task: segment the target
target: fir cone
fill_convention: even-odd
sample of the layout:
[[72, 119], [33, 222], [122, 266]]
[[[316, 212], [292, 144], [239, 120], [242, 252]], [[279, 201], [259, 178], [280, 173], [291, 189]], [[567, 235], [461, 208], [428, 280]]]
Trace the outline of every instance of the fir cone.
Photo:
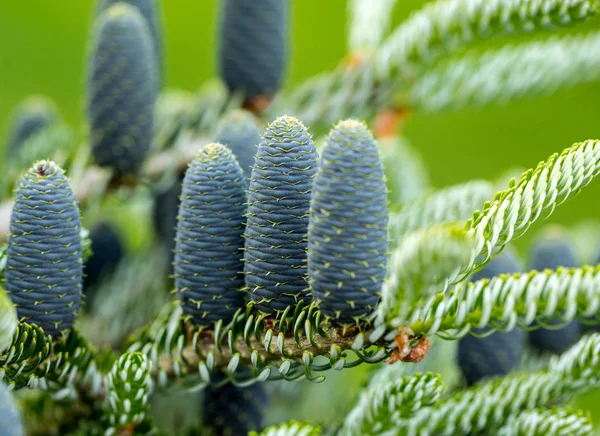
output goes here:
[[259, 96], [272, 96], [280, 88], [287, 58], [288, 0], [223, 0], [221, 8], [219, 62], [220, 74], [230, 91], [242, 91], [248, 101]]
[[[526, 335], [524, 331], [516, 328], [508, 332], [501, 332], [497, 331], [485, 337], [479, 337], [468, 335], [458, 341], [458, 362], [460, 369], [469, 386], [484, 378], [505, 375], [517, 367], [525, 347]], [[480, 271], [472, 276], [469, 280], [474, 281], [488, 279], [501, 274], [519, 273], [521, 269], [516, 259], [508, 253], [504, 252], [494, 258]], [[487, 329], [474, 329], [472, 333], [481, 335], [485, 333]]]
[[87, 107], [90, 125], [90, 140], [94, 158], [99, 165], [112, 168], [119, 176], [135, 173], [144, 161], [152, 143], [154, 106], [158, 92], [157, 63], [148, 26], [138, 10], [134, 7], [123, 3], [118, 3], [105, 11], [100, 17], [94, 30], [93, 48], [90, 59], [88, 85], [88, 102]]
[[221, 319], [228, 322], [244, 302], [242, 269], [244, 218], [246, 198], [243, 173], [235, 157], [225, 145], [213, 143], [203, 147], [188, 169], [184, 179], [177, 228], [175, 260], [175, 284], [178, 295], [183, 304], [183, 312], [189, 316], [194, 324], [201, 326], [207, 326]]
[[151, 35], [157, 61], [159, 74], [157, 75], [162, 78], [163, 49], [161, 15], [160, 0], [101, 0], [98, 11], [98, 16], [115, 4], [118, 3], [127, 3], [137, 8], [145, 20], [148, 26]]
[[46, 333], [57, 339], [72, 328], [80, 304], [82, 284], [82, 257], [80, 216], [76, 200], [69, 182], [62, 169], [52, 162], [39, 161], [26, 173], [18, 186], [11, 218], [8, 244], [5, 288], [11, 299], [17, 308], [17, 314], [20, 320], [42, 327]]
[[257, 147], [261, 140], [261, 136], [257, 119], [252, 113], [242, 110], [235, 110], [226, 116], [218, 125], [215, 140], [217, 142], [227, 145], [236, 156], [245, 175], [247, 180], [249, 181], [254, 163], [254, 157], [257, 151]]
[[124, 248], [120, 236], [111, 224], [107, 222], [99, 222], [90, 231], [91, 246], [92, 254], [89, 259], [85, 262], [83, 288], [87, 297], [91, 298], [89, 291], [100, 282], [102, 278], [113, 271], [123, 257], [124, 253]]
[[297, 118], [284, 116], [277, 119], [269, 125], [258, 148], [248, 190], [248, 216], [245, 237], [245, 255], [244, 262], [245, 281], [252, 299], [257, 302], [258, 309], [269, 314], [280, 312], [302, 300], [308, 304], [312, 298], [308, 292], [306, 262], [308, 216], [312, 186], [317, 167], [318, 156], [317, 151], [304, 125]]
[[51, 100], [44, 96], [33, 96], [28, 98], [15, 109], [9, 128], [7, 150], [9, 155], [14, 155], [22, 144], [28, 139], [56, 121], [58, 120], [58, 111], [55, 105]]
[[386, 273], [388, 242], [388, 218], [386, 182], [376, 143], [365, 125], [353, 120], [347, 120], [339, 123], [333, 128], [323, 149], [321, 162], [315, 179], [311, 204], [308, 240], [308, 270], [310, 287], [322, 313], [340, 323], [352, 323], [372, 312], [379, 301], [382, 283]]
[[[576, 267], [578, 263], [574, 249], [564, 235], [557, 233], [553, 233], [546, 236], [535, 245], [532, 255], [531, 262], [531, 269], [542, 271], [545, 269], [555, 269], [559, 267], [565, 267], [567, 268]], [[556, 354], [561, 354], [577, 342], [583, 334], [583, 327], [579, 321], [573, 321], [561, 329], [546, 329], [542, 328], [529, 332], [529, 342], [536, 348]], [[557, 320], [550, 320], [549, 324], [557, 323]]]
[[268, 399], [267, 393], [259, 382], [247, 387], [239, 387], [228, 383], [219, 387], [208, 386], [204, 391], [203, 404], [203, 420], [204, 426], [211, 431], [214, 436], [229, 436], [246, 435], [250, 431], [260, 431], [262, 427], [262, 411], [266, 406]]

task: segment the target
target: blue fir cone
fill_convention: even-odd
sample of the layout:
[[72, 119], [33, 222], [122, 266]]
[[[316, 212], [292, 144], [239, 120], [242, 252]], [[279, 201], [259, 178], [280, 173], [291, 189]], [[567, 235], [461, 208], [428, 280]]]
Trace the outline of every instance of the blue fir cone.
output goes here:
[[14, 111], [9, 129], [7, 148], [9, 155], [14, 155], [23, 143], [30, 138], [58, 120], [58, 111], [55, 105], [51, 100], [44, 96], [31, 96], [18, 106]]
[[[526, 340], [526, 332], [516, 328], [508, 332], [501, 332], [497, 331], [485, 337], [479, 337], [468, 335], [458, 341], [458, 365], [469, 386], [484, 378], [506, 375], [517, 367], [525, 348]], [[501, 274], [519, 273], [521, 269], [516, 259], [509, 253], [503, 252], [490, 261], [482, 270], [471, 276], [470, 281], [475, 281], [483, 279], [490, 279]], [[487, 329], [474, 329], [473, 334], [484, 334]]]
[[240, 291], [244, 286], [242, 257], [245, 206], [246, 200], [244, 175], [234, 155], [225, 145], [213, 143], [203, 147], [188, 168], [184, 179], [178, 221], [174, 269], [176, 291], [183, 305], [183, 310], [195, 325], [207, 327], [218, 320], [229, 321], [235, 313], [244, 303], [244, 293]]
[[161, 68], [163, 61], [163, 51], [162, 32], [161, 15], [160, 0], [100, 0], [97, 16], [98, 16], [115, 4], [118, 3], [127, 3], [137, 8], [145, 20], [148, 26], [151, 35], [156, 58], [158, 63], [159, 77], [162, 77]]
[[301, 122], [293, 117], [284, 116], [278, 118], [269, 125], [258, 148], [248, 190], [248, 206], [244, 265], [245, 281], [251, 297], [256, 303], [256, 307], [264, 313], [275, 314], [295, 305], [300, 301], [310, 303], [311, 297], [308, 291], [306, 261], [308, 218], [312, 184], [317, 168], [318, 156], [316, 148], [307, 130]]
[[236, 156], [245, 175], [247, 180], [249, 181], [254, 163], [254, 157], [261, 139], [261, 132], [260, 132], [257, 118], [250, 112], [243, 110], [234, 110], [226, 116], [218, 125], [214, 141], [227, 145]]
[[90, 140], [94, 158], [99, 165], [112, 168], [118, 176], [132, 174], [138, 171], [152, 144], [154, 107], [158, 92], [157, 61], [148, 27], [144, 19], [136, 8], [124, 3], [118, 3], [105, 11], [99, 18], [94, 30], [94, 36], [89, 68], [87, 109], [90, 125]]
[[376, 142], [364, 124], [353, 120], [344, 120], [333, 128], [323, 149], [321, 161], [314, 183], [308, 234], [308, 269], [310, 289], [322, 313], [342, 324], [353, 323], [371, 313], [379, 301], [382, 283], [386, 273], [388, 242], [388, 215], [386, 182]]
[[11, 393], [4, 384], [5, 383], [0, 382], [0, 436], [24, 436], [24, 431], [21, 416], [17, 408], [13, 397]]
[[[542, 271], [545, 269], [555, 269], [559, 267], [565, 267], [569, 268], [578, 266], [577, 258], [573, 247], [564, 234], [557, 232], [550, 232], [534, 246], [531, 259], [531, 269]], [[530, 344], [539, 349], [556, 354], [562, 353], [572, 346], [579, 340], [583, 333], [583, 327], [579, 321], [573, 321], [561, 329], [546, 329], [542, 328], [529, 332], [529, 340]], [[548, 324], [553, 325], [558, 320], [550, 320]]]
[[243, 92], [247, 100], [260, 96], [271, 96], [278, 90], [281, 84], [285, 68], [287, 55], [288, 10], [288, 0], [222, 0], [220, 26], [219, 69], [221, 76], [230, 90]]
[[173, 265], [177, 222], [177, 217], [180, 205], [180, 199], [184, 174], [181, 174], [171, 186], [164, 190], [156, 192], [154, 196], [153, 213], [153, 224], [159, 242], [163, 250], [165, 250], [168, 258], [169, 265]]
[[96, 285], [107, 275], [114, 271], [124, 254], [124, 248], [119, 234], [111, 224], [107, 222], [100, 222], [91, 229], [89, 236], [91, 240], [91, 246], [92, 254], [85, 263], [84, 268], [83, 290], [87, 297], [91, 298], [90, 291]]
[[69, 332], [76, 317], [80, 303], [82, 286], [82, 257], [80, 216], [76, 200], [69, 182], [63, 170], [53, 162], [39, 161], [26, 173], [18, 186], [10, 222], [5, 279], [5, 289], [16, 307], [20, 320], [42, 327], [46, 333], [57, 339], [62, 335]]
[[260, 431], [262, 427], [262, 414], [268, 403], [268, 394], [259, 382], [247, 387], [239, 387], [228, 383], [219, 387], [209, 386], [205, 389], [203, 399], [203, 426], [215, 436], [230, 436], [245, 435], [252, 431]]

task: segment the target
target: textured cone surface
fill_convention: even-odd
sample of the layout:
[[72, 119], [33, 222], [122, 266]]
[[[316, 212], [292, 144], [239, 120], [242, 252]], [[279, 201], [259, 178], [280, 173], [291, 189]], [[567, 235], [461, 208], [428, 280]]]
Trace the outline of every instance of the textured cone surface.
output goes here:
[[220, 144], [213, 143], [203, 147], [188, 169], [184, 179], [177, 231], [175, 261], [175, 284], [178, 295], [183, 304], [183, 312], [192, 318], [193, 324], [207, 326], [221, 319], [228, 322], [234, 314], [244, 303], [244, 294], [240, 290], [244, 286], [242, 256], [245, 206], [246, 198], [243, 173], [235, 157], [228, 148]]
[[158, 93], [157, 64], [148, 27], [137, 9], [128, 5], [120, 3], [103, 12], [96, 24], [88, 77], [88, 113], [90, 125], [90, 139], [95, 160], [101, 166], [111, 167], [118, 175], [135, 173], [144, 161], [152, 141], [154, 105]]
[[102, 13], [113, 5], [120, 2], [127, 3], [137, 8], [145, 20], [149, 28], [158, 64], [159, 78], [162, 74], [160, 73], [163, 60], [163, 53], [162, 32], [160, 16], [160, 0], [101, 0], [98, 15]]
[[211, 429], [213, 434], [219, 436], [227, 436], [246, 435], [250, 431], [259, 431], [262, 427], [262, 411], [268, 400], [267, 394], [259, 383], [243, 388], [229, 383], [219, 387], [208, 386], [205, 390], [203, 400], [203, 420], [204, 426]]
[[37, 96], [29, 98], [21, 105], [15, 111], [10, 129], [9, 137], [7, 149], [10, 155], [15, 154], [21, 145], [28, 139], [58, 119], [58, 114], [53, 102], [45, 97]]
[[[573, 248], [566, 239], [561, 238], [557, 236], [552, 236], [541, 241], [536, 245], [533, 251], [531, 261], [531, 268], [540, 271], [562, 267], [568, 268], [577, 266], [577, 259]], [[576, 343], [583, 334], [583, 327], [579, 321], [573, 321], [564, 327], [559, 329], [540, 329], [529, 332], [529, 342], [537, 348], [556, 354], [562, 353]], [[549, 325], [558, 321], [556, 320], [550, 320]]]
[[220, 74], [230, 90], [243, 92], [247, 99], [262, 95], [272, 95], [279, 89], [285, 68], [287, 53], [287, 44], [288, 0], [223, 0], [221, 10], [219, 61]]
[[83, 289], [88, 298], [90, 297], [89, 292], [90, 288], [99, 283], [102, 278], [113, 271], [123, 257], [124, 249], [120, 236], [111, 225], [105, 222], [100, 222], [90, 231], [91, 246], [92, 254], [85, 264], [84, 275]]
[[[468, 335], [458, 341], [458, 364], [468, 384], [471, 385], [486, 377], [501, 376], [510, 372], [516, 368], [522, 355], [526, 341], [526, 335], [524, 331], [518, 329], [514, 329], [508, 332], [496, 332], [482, 338]], [[497, 256], [483, 269], [469, 278], [473, 281], [489, 278], [499, 275], [520, 272], [518, 261], [506, 252]], [[472, 333], [479, 334], [485, 333], [486, 329], [474, 329]]]
[[11, 393], [4, 384], [0, 380], [0, 436], [24, 436], [24, 431], [21, 417]]
[[62, 169], [52, 162], [39, 161], [25, 175], [18, 186], [10, 223], [5, 280], [5, 288], [16, 307], [20, 320], [43, 327], [45, 333], [57, 338], [63, 332], [70, 330], [76, 317], [80, 302], [82, 286], [82, 267], [81, 228], [79, 212], [76, 200], [69, 182]]
[[339, 123], [331, 132], [323, 149], [321, 162], [314, 182], [308, 238], [308, 267], [310, 288], [323, 314], [343, 323], [350, 323], [372, 312], [379, 300], [382, 283], [385, 276], [388, 244], [388, 217], [386, 183], [376, 143], [364, 124], [348, 119]]
[[241, 110], [236, 110], [231, 113], [222, 120], [217, 129], [215, 141], [227, 145], [236, 156], [245, 175], [249, 181], [254, 163], [254, 157], [257, 151], [257, 147], [261, 140], [261, 137], [257, 119], [252, 113]]
[[296, 305], [301, 299], [308, 303], [311, 297], [308, 291], [306, 261], [308, 217], [312, 184], [316, 173], [318, 158], [317, 151], [304, 125], [294, 117], [280, 117], [268, 127], [258, 148], [248, 190], [248, 217], [245, 238], [245, 280], [252, 299], [257, 302], [257, 307], [264, 312], [271, 314]]

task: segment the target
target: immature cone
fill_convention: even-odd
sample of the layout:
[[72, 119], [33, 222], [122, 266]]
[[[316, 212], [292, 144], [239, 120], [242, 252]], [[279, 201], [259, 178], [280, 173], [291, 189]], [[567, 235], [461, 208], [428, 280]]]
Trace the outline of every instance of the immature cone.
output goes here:
[[323, 149], [321, 161], [314, 183], [308, 234], [308, 270], [310, 287], [322, 313], [340, 323], [352, 323], [372, 312], [379, 301], [382, 283], [385, 276], [388, 245], [388, 216], [386, 182], [376, 143], [364, 124], [353, 120], [344, 120], [333, 128]]
[[154, 106], [158, 91], [157, 62], [150, 33], [147, 24], [137, 8], [119, 2], [105, 11], [99, 18], [95, 28], [89, 68], [87, 109], [90, 123], [90, 140], [94, 158], [100, 166], [110, 167], [120, 176], [135, 173], [144, 161], [152, 142]]
[[258, 96], [270, 97], [280, 88], [287, 58], [288, 0], [223, 0], [221, 10], [219, 60], [219, 72], [230, 91], [242, 91], [248, 102]]
[[257, 147], [261, 140], [261, 134], [256, 117], [252, 113], [242, 110], [234, 110], [223, 119], [218, 125], [215, 140], [223, 144], [227, 145], [236, 156], [245, 175], [248, 181], [250, 178]]
[[[508, 332], [501, 332], [497, 331], [489, 335], [481, 338], [472, 335], [468, 335], [458, 341], [458, 362], [460, 369], [468, 384], [471, 385], [486, 377], [501, 376], [510, 372], [516, 368], [525, 347], [526, 335], [524, 331], [516, 328]], [[511, 255], [504, 252], [493, 259], [479, 272], [470, 277], [470, 281], [475, 281], [483, 279], [488, 279], [501, 274], [519, 273], [521, 269], [516, 259]], [[473, 333], [481, 335], [485, 333], [487, 329], [474, 329]]]
[[245, 281], [251, 296], [261, 311], [270, 314], [280, 312], [302, 300], [306, 303], [310, 302], [306, 272], [306, 259], [308, 216], [313, 179], [316, 173], [318, 157], [317, 151], [304, 125], [294, 117], [283, 116], [278, 118], [268, 127], [258, 148], [248, 190], [248, 216], [245, 237], [245, 252], [244, 265]]
[[162, 75], [160, 72], [163, 60], [163, 53], [162, 32], [160, 14], [160, 0], [101, 0], [98, 11], [98, 15], [99, 15], [116, 3], [127, 3], [134, 7], [136, 7], [146, 21], [151, 35], [156, 58], [158, 63], [159, 77]]
[[[545, 269], [555, 269], [561, 267], [569, 268], [578, 266], [576, 255], [572, 246], [562, 233], [558, 232], [554, 232], [547, 235], [535, 245], [531, 260], [531, 269], [542, 271]], [[573, 321], [561, 329], [546, 329], [542, 328], [529, 332], [529, 342], [537, 348], [556, 354], [561, 354], [577, 342], [583, 334], [583, 326], [577, 321]], [[557, 321], [549, 320], [549, 324], [553, 324]]]
[[24, 142], [31, 137], [53, 123], [58, 120], [58, 112], [56, 106], [51, 100], [44, 96], [32, 96], [28, 98], [15, 109], [9, 130], [7, 150], [10, 155], [15, 154]]
[[11, 299], [17, 308], [17, 314], [20, 320], [43, 327], [45, 333], [56, 339], [71, 329], [80, 304], [82, 285], [82, 258], [80, 217], [76, 199], [64, 171], [53, 162], [39, 161], [26, 173], [18, 186], [10, 222], [5, 280], [5, 288]]
[[208, 386], [204, 391], [203, 402], [203, 426], [212, 430], [212, 434], [227, 436], [246, 435], [250, 431], [258, 431], [262, 429], [262, 412], [268, 400], [268, 396], [261, 384], [256, 383], [248, 387], [240, 387], [228, 383], [219, 387]]
[[22, 436], [25, 434], [23, 428], [21, 416], [17, 408], [13, 397], [11, 393], [4, 384], [0, 380], [0, 435], [7, 436]]
[[203, 147], [188, 168], [184, 180], [178, 219], [175, 260], [175, 286], [185, 314], [191, 317], [193, 324], [206, 327], [220, 319], [227, 323], [244, 303], [244, 294], [240, 291], [244, 286], [242, 256], [245, 206], [246, 200], [245, 183], [242, 171], [235, 157], [225, 145], [213, 143]]

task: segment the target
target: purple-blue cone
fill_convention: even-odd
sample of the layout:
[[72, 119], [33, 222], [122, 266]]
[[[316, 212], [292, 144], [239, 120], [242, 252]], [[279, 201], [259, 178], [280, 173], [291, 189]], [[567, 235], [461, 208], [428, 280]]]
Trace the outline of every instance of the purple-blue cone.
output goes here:
[[281, 312], [288, 307], [294, 307], [299, 301], [310, 302], [311, 297], [308, 291], [306, 261], [308, 218], [312, 185], [317, 168], [318, 156], [316, 148], [304, 125], [294, 117], [285, 116], [278, 118], [268, 127], [258, 148], [248, 190], [248, 202], [247, 225], [245, 235], [245, 280], [249, 293], [259, 310], [269, 314]]
[[11, 300], [15, 303], [20, 320], [43, 327], [45, 333], [57, 340], [61, 335], [69, 332], [75, 320], [80, 303], [82, 291], [82, 257], [80, 216], [76, 199], [64, 171], [53, 162], [39, 161], [26, 173], [18, 186], [10, 222], [5, 279], [5, 288]]
[[231, 151], [223, 144], [213, 143], [203, 147], [188, 168], [184, 179], [177, 228], [174, 269], [177, 294], [182, 303], [183, 310], [195, 325], [208, 327], [219, 320], [229, 322], [237, 310], [244, 305], [244, 293], [240, 290], [244, 287], [242, 256], [246, 196], [243, 172]]
[[379, 302], [382, 283], [386, 273], [388, 242], [388, 215], [386, 182], [377, 146], [371, 134], [363, 123], [352, 120], [347, 120], [339, 123], [333, 128], [323, 149], [321, 161], [314, 182], [308, 236], [308, 268], [310, 289], [322, 313], [341, 324], [354, 323], [370, 314]]

